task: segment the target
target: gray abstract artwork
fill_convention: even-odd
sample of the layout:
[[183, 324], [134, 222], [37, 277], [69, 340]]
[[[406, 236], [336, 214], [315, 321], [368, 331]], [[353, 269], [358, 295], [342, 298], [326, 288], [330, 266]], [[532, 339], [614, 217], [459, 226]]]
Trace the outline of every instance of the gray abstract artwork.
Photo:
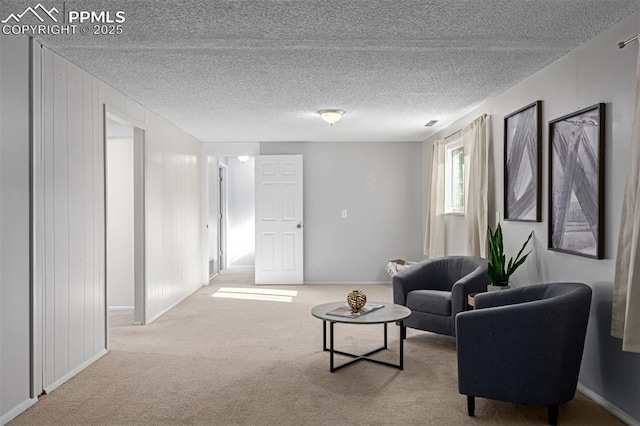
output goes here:
[[534, 103], [528, 107], [505, 118], [505, 219], [527, 221], [535, 221], [539, 220], [538, 200], [539, 196], [538, 179], [539, 157], [539, 143], [537, 114], [540, 103]]
[[600, 153], [600, 132], [601, 108], [597, 107], [563, 119], [552, 122], [551, 181], [551, 197], [550, 248], [591, 257], [600, 257], [599, 248], [600, 231], [599, 227], [600, 211], [599, 199], [601, 164]]

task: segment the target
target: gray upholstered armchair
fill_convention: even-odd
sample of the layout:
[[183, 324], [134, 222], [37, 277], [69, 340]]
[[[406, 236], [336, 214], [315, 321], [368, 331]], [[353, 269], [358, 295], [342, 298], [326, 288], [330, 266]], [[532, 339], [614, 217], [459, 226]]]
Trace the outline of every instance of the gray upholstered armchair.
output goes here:
[[[467, 306], [467, 297], [469, 293], [484, 291], [490, 282], [487, 272], [487, 259], [463, 256], [451, 256], [427, 260], [405, 269], [393, 277], [393, 287], [394, 303], [406, 306], [412, 310], [412, 314], [404, 322], [404, 326], [437, 333], [455, 336], [455, 318], [458, 313], [465, 310]], [[403, 326], [402, 337], [406, 336]]]
[[592, 291], [587, 285], [579, 283], [554, 283], [527, 286], [477, 295], [475, 299], [475, 310], [462, 313], [456, 317], [459, 392], [467, 396], [469, 416], [474, 416], [475, 397], [480, 397], [517, 403], [548, 406], [549, 424], [557, 424], [559, 404], [567, 402], [574, 397], [578, 379], [591, 301]]

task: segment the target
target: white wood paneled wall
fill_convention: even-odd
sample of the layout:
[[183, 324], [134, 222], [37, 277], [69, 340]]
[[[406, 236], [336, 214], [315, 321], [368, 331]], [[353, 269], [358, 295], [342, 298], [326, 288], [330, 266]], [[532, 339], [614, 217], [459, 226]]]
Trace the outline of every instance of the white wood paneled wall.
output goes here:
[[[35, 42], [31, 54], [31, 76], [29, 72], [29, 41], [27, 37], [0, 36], [0, 74], [2, 93], [1, 153], [2, 199], [2, 257], [0, 291], [1, 312], [0, 321], [0, 424], [4, 424], [36, 401], [35, 397], [43, 389], [52, 390], [105, 353], [106, 349], [105, 251], [104, 106], [140, 124], [146, 130], [146, 218], [147, 322], [157, 317], [201, 286], [200, 199], [200, 142]], [[32, 84], [32, 136], [33, 186], [29, 189], [29, 77]], [[29, 196], [34, 216], [31, 231], [35, 237], [30, 273]], [[30, 314], [34, 325], [30, 330]]]
[[29, 42], [27, 38], [18, 38], [2, 35], [0, 39], [0, 424], [4, 424], [36, 401], [31, 388], [30, 361], [31, 340], [30, 335], [30, 219], [29, 214], [30, 192], [29, 169]]
[[105, 226], [104, 104], [111, 112], [141, 124], [145, 129], [146, 151], [146, 318], [147, 324], [201, 286], [200, 199], [200, 142], [166, 121], [47, 49], [35, 44], [42, 51], [42, 139], [34, 143], [43, 151], [43, 166], [36, 165], [36, 183], [41, 182], [44, 187], [42, 194], [42, 223], [43, 233], [36, 235], [36, 246], [43, 246], [44, 265], [41, 279], [44, 304], [43, 331], [44, 352], [43, 359], [43, 387], [48, 390], [56, 387], [106, 352]]
[[36, 245], [44, 245], [43, 298], [44, 307], [43, 330], [43, 388], [50, 390], [66, 380], [75, 372], [106, 351], [104, 184], [104, 143], [101, 130], [102, 116], [99, 101], [99, 82], [75, 66], [46, 49], [42, 49], [42, 136], [41, 140], [43, 155], [43, 165], [36, 165], [36, 173], [43, 172], [43, 179], [35, 179], [44, 185], [43, 211], [44, 233], [36, 236]]
[[146, 244], [147, 262], [146, 313], [147, 323], [153, 320], [201, 286], [200, 193], [201, 180], [200, 171], [200, 142], [153, 113], [145, 113], [146, 131]]

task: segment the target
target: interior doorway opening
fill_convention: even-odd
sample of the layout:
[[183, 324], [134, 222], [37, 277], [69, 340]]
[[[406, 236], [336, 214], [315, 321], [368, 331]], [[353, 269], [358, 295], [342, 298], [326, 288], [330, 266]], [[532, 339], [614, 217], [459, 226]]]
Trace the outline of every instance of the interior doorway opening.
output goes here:
[[220, 274], [231, 269], [245, 269], [253, 273], [255, 266], [255, 183], [254, 156], [215, 155], [205, 152], [203, 154], [203, 204], [202, 215], [204, 224], [203, 229], [203, 283], [210, 283]]
[[222, 219], [221, 226], [224, 230], [223, 252], [225, 267], [231, 269], [253, 269], [255, 265], [255, 187], [254, 156], [228, 156], [223, 159], [224, 165], [221, 169], [221, 187]]
[[106, 295], [110, 326], [137, 324], [145, 324], [145, 252], [144, 207], [144, 130], [116, 115], [106, 112], [105, 117], [105, 175], [106, 199]]
[[227, 206], [227, 166], [222, 162], [218, 164], [218, 171], [217, 175], [218, 179], [218, 208], [219, 213], [218, 216], [219, 220], [218, 227], [219, 231], [218, 236], [218, 258], [219, 272], [227, 268], [227, 217], [228, 213]]

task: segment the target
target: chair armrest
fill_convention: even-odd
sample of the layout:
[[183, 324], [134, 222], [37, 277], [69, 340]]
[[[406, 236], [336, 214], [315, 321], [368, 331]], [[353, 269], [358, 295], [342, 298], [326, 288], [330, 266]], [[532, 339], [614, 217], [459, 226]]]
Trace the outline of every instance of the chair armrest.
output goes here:
[[474, 303], [475, 309], [480, 309], [489, 308], [507, 305], [516, 304], [521, 302], [521, 294], [518, 288], [511, 289], [488, 292], [484, 292], [475, 296]]
[[476, 295], [474, 303], [476, 309], [480, 309], [521, 303], [534, 300], [540, 299], [545, 290], [545, 285], [534, 285], [532, 286], [526, 286], [509, 289], [483, 293]]
[[487, 285], [490, 284], [490, 279], [487, 272], [487, 265], [482, 265], [477, 268], [471, 273], [463, 277], [453, 284], [451, 291], [452, 293], [452, 315], [456, 315], [457, 313], [465, 310], [467, 303], [467, 297], [469, 293], [480, 292], [486, 290]]

